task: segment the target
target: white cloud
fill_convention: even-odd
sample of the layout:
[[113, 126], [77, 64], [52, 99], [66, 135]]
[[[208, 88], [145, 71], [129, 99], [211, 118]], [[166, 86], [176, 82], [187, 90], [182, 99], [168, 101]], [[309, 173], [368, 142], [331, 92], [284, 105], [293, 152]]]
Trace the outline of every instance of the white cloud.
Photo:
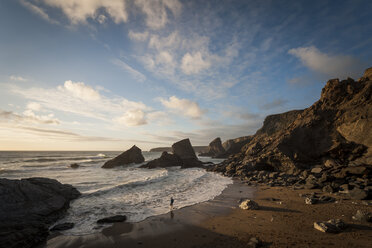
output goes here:
[[167, 8], [175, 16], [179, 15], [181, 11], [182, 7], [181, 3], [177, 0], [150, 0], [152, 1], [144, 0], [136, 0], [135, 3], [143, 12], [146, 16], [146, 23], [149, 28], [154, 29], [159, 29], [164, 27], [168, 23], [168, 19]]
[[26, 124], [24, 123], [31, 124], [60, 124], [60, 122], [58, 119], [54, 118], [53, 114], [45, 115], [37, 115], [31, 110], [30, 109], [23, 112], [25, 113], [21, 114], [18, 114], [11, 111], [5, 111], [0, 109], [0, 120], [7, 122], [10, 122], [18, 124]]
[[308, 47], [302, 47], [291, 49], [287, 52], [290, 54], [300, 59], [303, 64], [314, 72], [322, 74], [329, 77], [340, 77], [355, 76], [360, 75], [361, 69], [363, 66], [361, 62], [354, 58], [350, 56], [342, 55], [335, 55], [323, 53], [313, 46]]
[[197, 52], [193, 54], [187, 53], [185, 54], [182, 59], [182, 63], [181, 67], [182, 71], [186, 74], [196, 74], [204, 70], [209, 68], [211, 65], [211, 63], [203, 58], [201, 52]]
[[189, 117], [193, 119], [198, 119], [202, 117], [205, 112], [205, 111], [201, 109], [197, 103], [189, 100], [187, 99], [180, 99], [175, 96], [171, 96], [168, 100], [161, 98], [160, 97], [160, 102], [167, 108], [179, 114]]
[[130, 66], [121, 60], [119, 59], [114, 59], [110, 61], [115, 65], [119, 66], [119, 67], [128, 72], [132, 75], [132, 77], [141, 82], [145, 81], [146, 80], [146, 76], [141, 73]]
[[30, 110], [36, 111], [40, 111], [41, 109], [41, 105], [39, 103], [35, 102], [32, 102], [28, 103], [26, 108]]
[[42, 0], [43, 3], [51, 7], [59, 8], [69, 19], [72, 24], [86, 23], [88, 18], [94, 19], [99, 22], [103, 20], [99, 12], [102, 9], [109, 15], [116, 24], [128, 21], [128, 15], [126, 7], [126, 0], [112, 0], [108, 1], [102, 0], [62, 0], [64, 1], [56, 0]]
[[60, 86], [57, 88], [61, 91], [65, 90], [69, 92], [76, 97], [84, 100], [91, 101], [95, 101], [100, 99], [101, 97], [98, 91], [94, 90], [91, 86], [86, 85], [82, 82], [73, 82], [70, 80], [66, 81], [65, 80], [64, 86]]
[[131, 30], [130, 29], [128, 36], [129, 34], [129, 38], [136, 41], [146, 41], [149, 36], [149, 35], [148, 31], [142, 32], [143, 33], [139, 32], [135, 32]]
[[63, 85], [57, 87], [57, 89], [53, 88], [21, 88], [15, 85], [8, 85], [12, 93], [22, 96], [27, 99], [36, 102], [41, 105], [46, 109], [56, 110], [71, 113], [108, 122], [112, 122], [112, 119], [121, 116], [129, 110], [138, 109], [145, 111], [150, 111], [151, 109], [141, 102], [131, 101], [125, 98], [117, 96], [106, 97], [90, 86], [83, 83], [75, 83], [69, 80]]
[[10, 78], [10, 80], [15, 81], [19, 81], [23, 82], [27, 81], [27, 79], [23, 77], [14, 75], [12, 75], [8, 78]]
[[138, 126], [147, 124], [147, 122], [145, 118], [145, 114], [142, 110], [138, 109], [131, 109], [133, 110], [129, 110], [120, 117], [113, 120], [120, 124], [122, 124], [129, 127]]

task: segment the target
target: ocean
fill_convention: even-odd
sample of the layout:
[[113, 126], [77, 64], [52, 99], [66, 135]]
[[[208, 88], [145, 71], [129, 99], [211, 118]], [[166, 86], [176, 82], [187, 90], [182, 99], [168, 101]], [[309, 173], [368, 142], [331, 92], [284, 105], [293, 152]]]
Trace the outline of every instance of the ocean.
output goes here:
[[[9, 152], [1, 151], [0, 156], [0, 178], [16, 179], [34, 177], [44, 177], [56, 179], [62, 183], [71, 184], [82, 193], [81, 197], [73, 201], [65, 217], [56, 223], [75, 222], [75, 228], [62, 232], [67, 235], [82, 235], [98, 232], [105, 226], [96, 224], [98, 219], [115, 215], [126, 215], [129, 222], [139, 222], [149, 217], [166, 213], [170, 211], [169, 206], [171, 196], [175, 199], [175, 208], [181, 208], [210, 200], [219, 195], [232, 181], [231, 179], [212, 172], [208, 172], [201, 168], [180, 169], [180, 167], [150, 169], [138, 168], [142, 164], [117, 167], [112, 169], [101, 169], [104, 162], [120, 154], [120, 152], [81, 151], [37, 152]], [[161, 156], [161, 152], [143, 152], [146, 162]], [[222, 159], [216, 159], [201, 157], [200, 160], [207, 162], [220, 163]], [[81, 166], [75, 170], [69, 166], [73, 163], [77, 163]]]

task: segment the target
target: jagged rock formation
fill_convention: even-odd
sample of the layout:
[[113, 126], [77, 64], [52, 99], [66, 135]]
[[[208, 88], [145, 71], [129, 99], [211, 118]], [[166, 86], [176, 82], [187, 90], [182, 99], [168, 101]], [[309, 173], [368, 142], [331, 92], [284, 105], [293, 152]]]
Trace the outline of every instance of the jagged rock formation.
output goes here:
[[230, 156], [231, 155], [239, 153], [244, 145], [248, 143], [252, 138], [252, 136], [245, 136], [237, 138], [233, 139], [230, 139], [224, 142], [222, 145], [225, 150], [225, 152], [216, 156], [216, 158], [226, 158]]
[[45, 241], [49, 233], [48, 229], [50, 225], [62, 216], [62, 215], [69, 206], [70, 201], [80, 196], [80, 194], [75, 188], [70, 185], [59, 183], [57, 180], [45, 178], [29, 178], [18, 180], [0, 179], [0, 247], [31, 247], [35, 246], [41, 242]]
[[212, 157], [216, 157], [225, 153], [225, 149], [223, 148], [222, 143], [220, 137], [218, 137], [213, 140], [213, 141], [209, 143], [208, 150], [208, 151], [204, 153], [200, 153], [199, 156], [205, 156]]
[[141, 168], [151, 168], [162, 167], [181, 166], [181, 168], [201, 167], [203, 165], [201, 161], [198, 160], [189, 139], [185, 139], [172, 144], [172, 150], [173, 154], [169, 154], [168, 152], [163, 152], [160, 158], [151, 161], [146, 164], [141, 166]]
[[353, 199], [367, 199], [372, 198], [372, 189], [370, 181], [372, 173], [372, 68], [368, 68], [363, 77], [356, 81], [350, 78], [341, 81], [337, 79], [329, 80], [322, 91], [320, 99], [307, 109], [291, 111], [286, 113], [269, 116], [265, 119], [264, 124], [241, 150], [217, 166], [211, 166], [211, 170], [224, 173], [229, 176], [237, 176], [252, 182], [267, 183], [271, 186], [286, 186], [293, 185], [297, 188], [321, 188], [327, 192], [337, 192]]
[[[150, 152], [163, 152], [165, 151], [169, 153], [170, 152], [172, 152], [172, 147], [158, 147], [150, 149]], [[195, 152], [198, 153], [203, 153], [207, 151], [208, 150], [208, 146], [192, 146]]]
[[371, 96], [372, 92], [371, 69], [368, 69], [363, 77], [357, 81], [350, 79], [340, 81], [336, 79], [329, 80], [323, 89], [320, 100], [305, 110], [296, 110], [281, 114], [269, 116], [265, 119], [263, 126], [242, 149], [243, 150], [225, 163], [234, 166], [242, 166], [247, 168], [283, 171], [293, 168], [304, 169], [319, 164], [331, 163], [335, 165], [359, 164], [372, 164], [372, 100]]
[[144, 157], [143, 157], [141, 149], [134, 145], [134, 146], [129, 149], [113, 159], [110, 160], [105, 163], [102, 167], [103, 168], [112, 168], [118, 166], [130, 164], [134, 163], [136, 164], [144, 162]]

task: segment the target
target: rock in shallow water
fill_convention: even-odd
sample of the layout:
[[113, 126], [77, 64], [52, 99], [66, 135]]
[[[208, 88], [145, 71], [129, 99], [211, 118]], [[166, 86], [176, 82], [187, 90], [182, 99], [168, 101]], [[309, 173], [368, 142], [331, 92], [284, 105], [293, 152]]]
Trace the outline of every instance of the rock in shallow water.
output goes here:
[[105, 163], [102, 167], [103, 168], [112, 168], [118, 166], [130, 164], [134, 163], [136, 164], [144, 162], [144, 157], [143, 157], [141, 149], [134, 145], [134, 146], [129, 149], [113, 159], [110, 160]]
[[126, 221], [127, 217], [124, 215], [116, 215], [114, 216], [113, 216], [105, 218], [100, 219], [96, 222], [99, 224], [108, 223], [123, 222]]
[[36, 245], [41, 242], [45, 241], [49, 233], [48, 226], [62, 216], [65, 211], [69, 206], [70, 201], [80, 196], [80, 192], [70, 185], [59, 183], [57, 180], [45, 178], [30, 178], [18, 180], [0, 179], [0, 247], [31, 247]]
[[58, 224], [51, 228], [50, 231], [61, 231], [71, 229], [74, 227], [74, 223], [67, 222], [65, 223]]
[[251, 200], [247, 199], [249, 200], [245, 200], [238, 206], [242, 209], [247, 210], [255, 210], [259, 209], [259, 206], [255, 201]]

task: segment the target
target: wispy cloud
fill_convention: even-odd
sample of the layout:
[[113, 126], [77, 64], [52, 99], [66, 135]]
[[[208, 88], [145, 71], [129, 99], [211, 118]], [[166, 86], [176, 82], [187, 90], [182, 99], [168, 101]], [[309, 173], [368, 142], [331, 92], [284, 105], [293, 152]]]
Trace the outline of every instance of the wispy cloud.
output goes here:
[[21, 76], [12, 75], [8, 78], [13, 81], [17, 81], [26, 82], [27, 80], [27, 79]]
[[33, 124], [60, 124], [60, 121], [53, 116], [52, 114], [46, 115], [38, 115], [34, 113], [31, 109], [26, 110], [23, 114], [18, 114], [11, 111], [7, 111], [3, 110], [0, 109], [0, 121], [5, 122], [19, 124], [26, 124], [24, 123]]
[[301, 61], [303, 65], [307, 67], [314, 72], [322, 74], [328, 77], [339, 77], [344, 78], [349, 76], [356, 77], [360, 76], [362, 69], [366, 67], [361, 61], [351, 56], [343, 55], [339, 55], [323, 53], [314, 46], [307, 47], [302, 47], [290, 49], [288, 53], [295, 56]]
[[26, 0], [20, 0], [21, 4], [27, 8], [32, 12], [39, 16], [43, 19], [49, 22], [49, 23], [56, 24], [60, 24], [58, 21], [51, 18], [50, 17], [45, 11], [45, 10], [30, 2]]
[[285, 105], [288, 101], [289, 100], [281, 99], [276, 99], [276, 100], [262, 104], [260, 107], [261, 109], [266, 110], [270, 110], [272, 109], [281, 107]]
[[122, 69], [130, 73], [132, 77], [138, 81], [143, 82], [146, 80], [146, 76], [141, 73], [133, 68], [123, 61], [119, 59], [112, 59], [111, 61], [114, 65], [118, 66]]

